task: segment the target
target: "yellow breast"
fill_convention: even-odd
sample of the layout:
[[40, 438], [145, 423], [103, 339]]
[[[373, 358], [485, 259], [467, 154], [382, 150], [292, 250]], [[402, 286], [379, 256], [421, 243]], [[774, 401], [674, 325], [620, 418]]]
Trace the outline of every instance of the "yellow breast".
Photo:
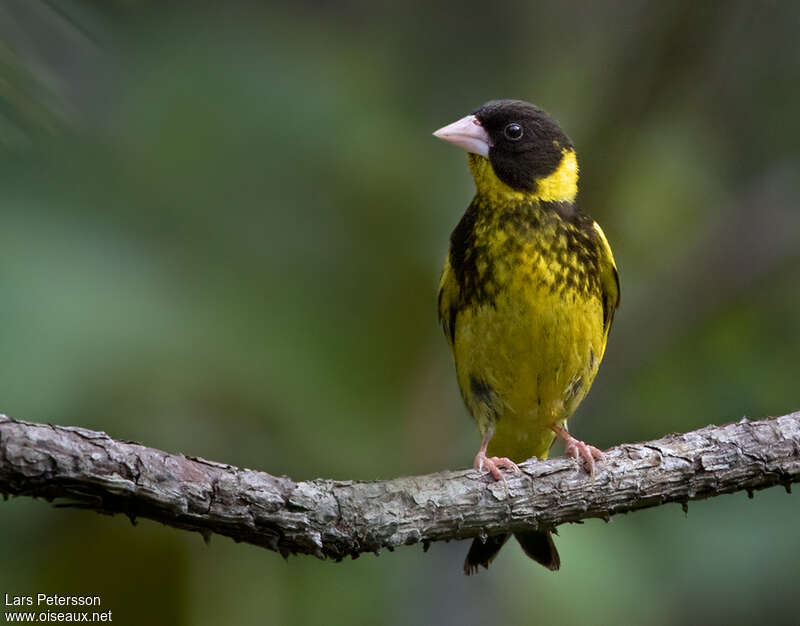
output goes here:
[[595, 238], [564, 222], [556, 213], [528, 205], [502, 211], [483, 209], [478, 205], [472, 219], [470, 239], [458, 259], [449, 258], [442, 280], [440, 311], [447, 309], [442, 319], [452, 325], [450, 338], [461, 392], [482, 433], [494, 429], [489, 451], [491, 455], [506, 456], [518, 461], [534, 456], [545, 458], [555, 435], [549, 427], [565, 423], [588, 392], [604, 352], [607, 335], [601, 275], [601, 251]]

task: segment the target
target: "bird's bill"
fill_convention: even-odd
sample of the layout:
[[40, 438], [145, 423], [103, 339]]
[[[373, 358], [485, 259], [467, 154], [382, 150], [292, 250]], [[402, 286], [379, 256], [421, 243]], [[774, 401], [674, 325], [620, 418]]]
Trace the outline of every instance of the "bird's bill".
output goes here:
[[468, 152], [488, 157], [491, 142], [488, 134], [474, 115], [469, 115], [439, 129], [433, 133], [434, 136], [457, 146]]

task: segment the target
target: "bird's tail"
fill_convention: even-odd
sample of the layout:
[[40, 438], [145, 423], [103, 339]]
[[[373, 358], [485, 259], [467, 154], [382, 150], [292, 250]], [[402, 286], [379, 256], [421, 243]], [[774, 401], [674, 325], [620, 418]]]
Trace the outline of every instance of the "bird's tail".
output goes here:
[[[532, 531], [513, 534], [527, 556], [549, 569], [553, 571], [558, 570], [560, 566], [560, 558], [550, 531]], [[492, 536], [483, 540], [479, 537], [474, 539], [467, 555], [464, 565], [464, 570], [467, 575], [477, 573], [479, 565], [487, 569], [511, 535], [505, 534]]]
[[551, 531], [535, 531], [531, 532], [516, 533], [515, 537], [527, 556], [552, 571], [557, 571], [560, 567], [560, 557], [554, 542]]

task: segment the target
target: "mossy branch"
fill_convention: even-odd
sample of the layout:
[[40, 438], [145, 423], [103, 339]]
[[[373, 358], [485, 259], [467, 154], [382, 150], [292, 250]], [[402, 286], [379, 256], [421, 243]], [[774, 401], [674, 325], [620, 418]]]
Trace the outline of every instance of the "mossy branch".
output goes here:
[[398, 546], [548, 527], [589, 518], [608, 519], [611, 515], [673, 502], [684, 503], [742, 490], [752, 491], [778, 485], [786, 487], [800, 480], [800, 412], [776, 418], [712, 426], [643, 443], [621, 445], [610, 449], [591, 478], [570, 458], [525, 462], [520, 476], [509, 475], [507, 484], [493, 482], [471, 470], [449, 471], [422, 476], [363, 482], [319, 479], [303, 482], [113, 439], [104, 433], [81, 428], [24, 422], [0, 415], [0, 493], [58, 500], [59, 504], [152, 519], [172, 527], [198, 531], [208, 538], [213, 532], [286, 554], [303, 553], [335, 559]]

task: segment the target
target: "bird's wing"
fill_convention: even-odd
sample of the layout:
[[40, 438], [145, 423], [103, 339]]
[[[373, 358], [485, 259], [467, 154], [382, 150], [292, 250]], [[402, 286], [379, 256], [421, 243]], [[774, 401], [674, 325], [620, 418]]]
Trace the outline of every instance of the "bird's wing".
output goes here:
[[460, 289], [454, 273], [451, 267], [450, 260], [448, 255], [441, 277], [438, 298], [438, 309], [439, 319], [446, 337], [452, 350], [454, 344], [456, 319], [458, 308], [458, 304]]
[[592, 226], [599, 244], [600, 252], [600, 259], [599, 266], [603, 299], [604, 331], [607, 336], [613, 321], [614, 313], [620, 302], [620, 289], [618, 273], [611, 248], [600, 226], [595, 221]]

